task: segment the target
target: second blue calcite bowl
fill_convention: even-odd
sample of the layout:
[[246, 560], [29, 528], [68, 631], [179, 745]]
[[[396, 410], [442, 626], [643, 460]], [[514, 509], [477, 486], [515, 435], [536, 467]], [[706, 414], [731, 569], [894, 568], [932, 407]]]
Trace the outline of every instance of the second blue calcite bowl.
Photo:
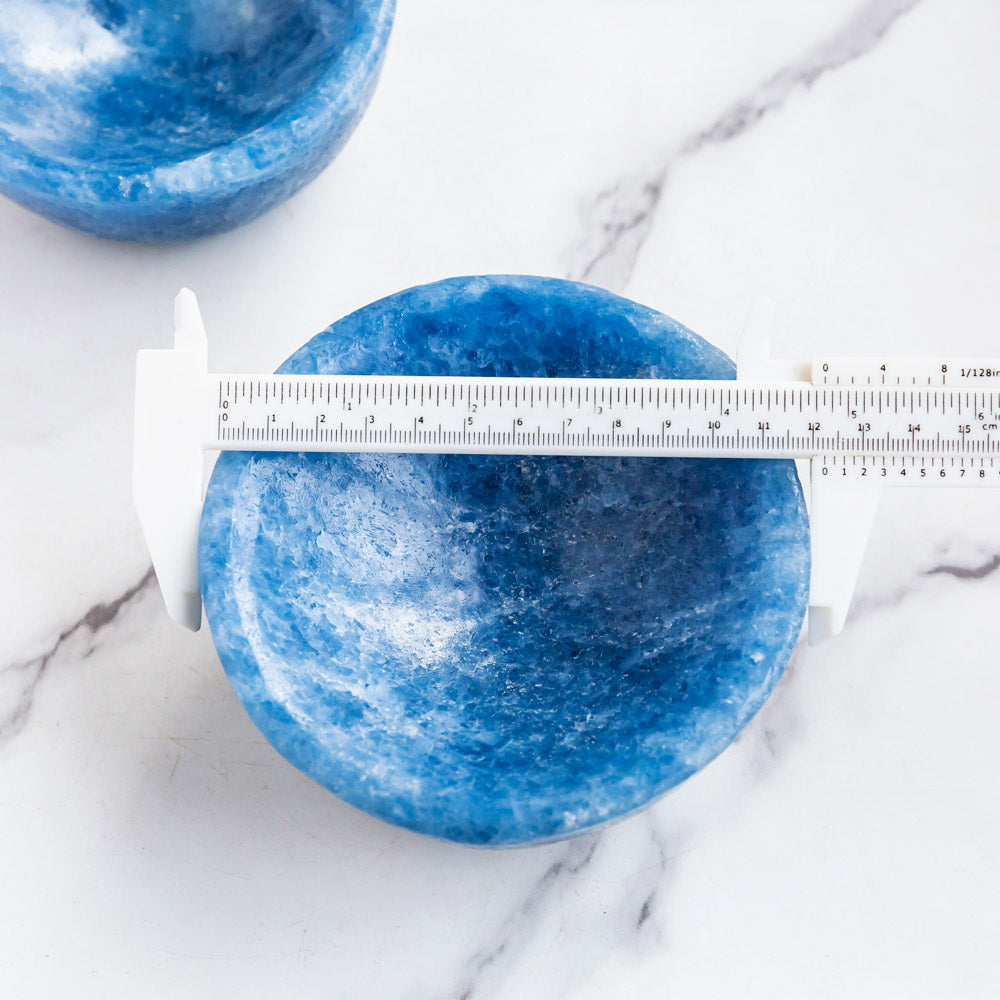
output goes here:
[[0, 192], [49, 218], [100, 236], [137, 241], [181, 240], [231, 228], [281, 202], [314, 176], [344, 144], [368, 104], [380, 68], [392, 19], [394, 0], [4, 0], [0, 6]]
[[[233, 686], [255, 723], [282, 754], [324, 786], [363, 810], [412, 830], [477, 845], [521, 845], [567, 837], [639, 809], [698, 770], [729, 744], [763, 703], [781, 675], [798, 636], [807, 598], [809, 542], [801, 491], [792, 462], [619, 458], [225, 453], [211, 478], [201, 527], [200, 566], [204, 600], [216, 647]], [[734, 367], [723, 354], [662, 314], [591, 287], [538, 277], [475, 277], [418, 287], [376, 303], [331, 326], [290, 358], [281, 372], [440, 375], [730, 378]]]

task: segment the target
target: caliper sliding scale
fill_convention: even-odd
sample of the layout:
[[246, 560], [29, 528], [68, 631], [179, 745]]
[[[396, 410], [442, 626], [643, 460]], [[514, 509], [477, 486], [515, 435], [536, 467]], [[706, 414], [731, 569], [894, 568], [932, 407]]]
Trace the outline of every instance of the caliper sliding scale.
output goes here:
[[1000, 486], [1000, 361], [830, 358], [803, 362], [769, 358], [770, 306], [764, 299], [754, 304], [740, 343], [736, 381], [569, 379], [334, 375], [208, 374], [206, 335], [194, 293], [184, 288], [175, 300], [175, 348], [138, 352], [133, 494], [169, 615], [195, 631], [202, 621], [197, 549], [204, 486], [206, 450], [466, 453], [796, 459], [809, 461], [812, 562], [809, 604], [809, 638], [812, 644], [839, 633], [844, 623], [883, 486]]

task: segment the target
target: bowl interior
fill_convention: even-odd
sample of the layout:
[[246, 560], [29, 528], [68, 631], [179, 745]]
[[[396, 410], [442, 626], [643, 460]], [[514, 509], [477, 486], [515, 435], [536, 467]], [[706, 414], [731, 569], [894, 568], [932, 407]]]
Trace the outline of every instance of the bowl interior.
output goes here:
[[63, 161], [95, 161], [123, 165], [179, 161], [228, 143], [272, 121], [325, 75], [342, 55], [357, 18], [358, 0], [6, 0], [0, 22], [0, 130], [37, 156]]

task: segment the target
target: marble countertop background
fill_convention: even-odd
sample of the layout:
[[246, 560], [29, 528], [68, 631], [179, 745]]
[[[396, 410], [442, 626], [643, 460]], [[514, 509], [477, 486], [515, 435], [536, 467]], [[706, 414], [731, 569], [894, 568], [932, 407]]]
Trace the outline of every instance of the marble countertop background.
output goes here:
[[566, 844], [504, 852], [473, 851], [398, 831], [344, 805], [283, 762], [251, 725], [228, 685], [206, 631], [191, 635], [166, 620], [131, 503], [130, 462], [134, 351], [171, 342], [171, 299], [182, 284], [200, 293], [214, 370], [270, 369], [330, 321], [384, 294], [452, 274], [523, 271], [589, 280], [666, 312], [731, 353], [752, 296], [775, 300], [778, 353], [1000, 355], [1000, 7], [995, 0], [464, 0], [407, 0], [401, 4], [381, 86], [360, 128], [334, 166], [288, 204], [237, 232], [183, 246], [139, 248], [88, 239], [0, 201], [0, 708], [0, 995], [11, 997], [637, 998], [642, 997], [979, 997], [1000, 995], [1000, 729], [1000, 496], [994, 491], [894, 491], [885, 496], [845, 633], [816, 649], [801, 644], [775, 694], [739, 741], [709, 767], [635, 819]]

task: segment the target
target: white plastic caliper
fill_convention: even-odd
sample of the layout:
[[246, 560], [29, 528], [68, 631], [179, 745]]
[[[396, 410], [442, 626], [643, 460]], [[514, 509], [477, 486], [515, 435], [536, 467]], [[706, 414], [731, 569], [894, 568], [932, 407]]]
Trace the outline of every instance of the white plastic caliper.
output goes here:
[[138, 352], [134, 452], [134, 497], [169, 617], [193, 630], [200, 627], [202, 606], [196, 553], [204, 489], [204, 453], [215, 450], [466, 453], [808, 459], [812, 566], [809, 605], [809, 637], [812, 644], [837, 634], [843, 627], [883, 486], [1000, 486], [1000, 361], [857, 358], [792, 361], [770, 359], [770, 306], [762, 300], [753, 307], [738, 350], [737, 380], [573, 379], [339, 375], [208, 374], [206, 335], [194, 294], [185, 288], [176, 298], [174, 348]]

